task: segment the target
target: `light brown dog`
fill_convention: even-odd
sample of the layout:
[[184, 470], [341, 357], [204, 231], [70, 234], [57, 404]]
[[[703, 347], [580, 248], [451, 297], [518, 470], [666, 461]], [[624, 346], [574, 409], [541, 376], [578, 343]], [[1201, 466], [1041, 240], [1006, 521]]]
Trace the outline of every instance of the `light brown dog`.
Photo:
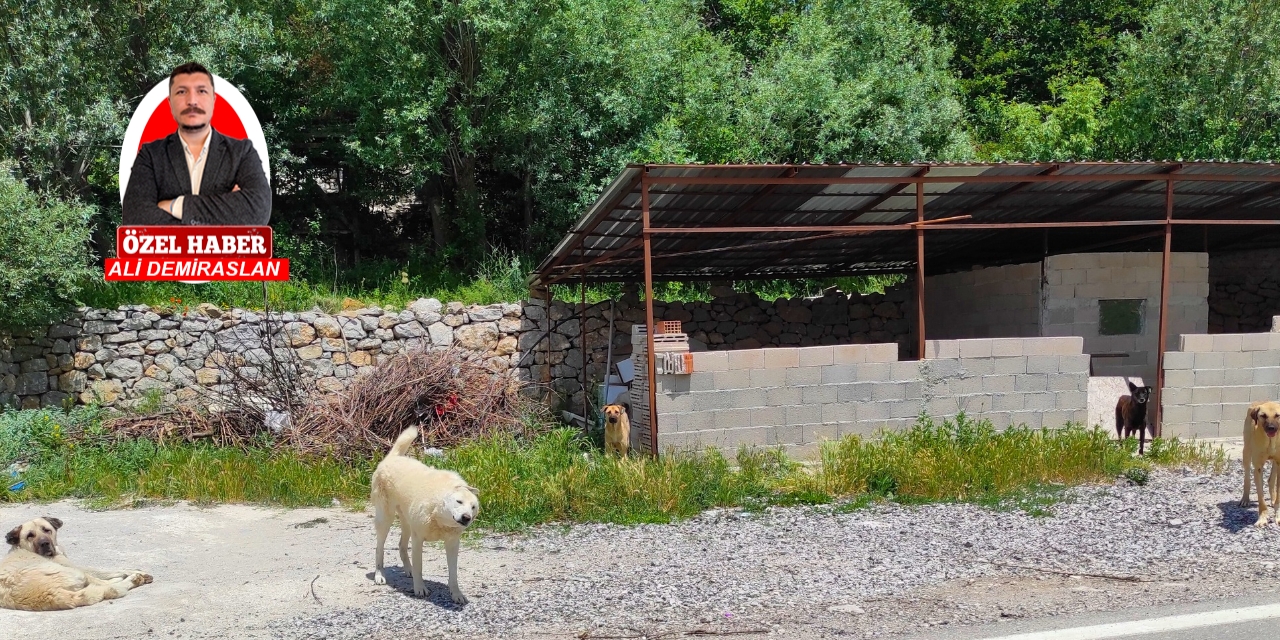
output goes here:
[[[1243, 455], [1244, 479], [1241, 506], [1246, 508], [1249, 503], [1249, 483], [1253, 479], [1258, 501], [1258, 518], [1255, 526], [1264, 526], [1268, 520], [1268, 505], [1263, 490], [1263, 473], [1267, 460], [1272, 461], [1272, 470], [1269, 480], [1269, 495], [1273, 511], [1280, 508], [1276, 506], [1280, 499], [1280, 473], [1276, 470], [1280, 462], [1280, 427], [1280, 402], [1253, 402], [1248, 410], [1243, 424]], [[1271, 518], [1277, 518], [1274, 513]]]
[[100, 571], [74, 566], [57, 544], [57, 532], [63, 524], [58, 518], [44, 517], [29, 521], [8, 532], [5, 540], [12, 547], [0, 563], [0, 608], [34, 611], [64, 610], [95, 604], [101, 601], [123, 597], [129, 590], [152, 582], [152, 577], [144, 572], [134, 570], [116, 571]]
[[618, 404], [604, 406], [605, 424], [605, 454], [616, 453], [624, 457], [628, 455], [630, 439], [630, 426], [625, 406]]

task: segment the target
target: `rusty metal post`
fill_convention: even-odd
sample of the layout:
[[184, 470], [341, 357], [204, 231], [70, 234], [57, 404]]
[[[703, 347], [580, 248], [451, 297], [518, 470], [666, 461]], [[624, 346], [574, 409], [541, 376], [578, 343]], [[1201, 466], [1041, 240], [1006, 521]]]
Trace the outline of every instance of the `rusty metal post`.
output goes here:
[[647, 345], [646, 364], [648, 380], [649, 410], [650, 452], [656, 459], [658, 455], [658, 444], [656, 394], [656, 367], [654, 339], [655, 327], [652, 258], [652, 233], [650, 216], [649, 177], [647, 167], [642, 175], [641, 185], [642, 223], [646, 301], [646, 339]]
[[544, 350], [544, 374], [543, 376], [547, 391], [546, 399], [549, 403], [554, 394], [554, 390], [552, 387], [552, 369], [550, 360], [551, 352], [552, 321], [551, 314], [552, 298], [549, 284], [543, 288], [543, 297], [545, 305], [544, 310], [546, 325], [546, 332]]
[[588, 413], [589, 402], [588, 393], [588, 361], [588, 341], [586, 327], [586, 283], [585, 274], [580, 278], [580, 295], [579, 318], [580, 344], [582, 363], [582, 388], [583, 398], [582, 407], [584, 423], [584, 435], [588, 435], [590, 431], [590, 419]]
[[1164, 372], [1164, 359], [1166, 347], [1169, 286], [1171, 263], [1171, 240], [1173, 224], [1173, 197], [1174, 183], [1170, 178], [1166, 183], [1166, 218], [1161, 276], [1160, 310], [1157, 347], [1157, 356], [1155, 418], [1152, 422], [1153, 428], [1153, 438], [1162, 435]]
[[916, 289], [917, 299], [917, 345], [916, 360], [923, 360], [925, 356], [926, 335], [925, 330], [925, 300], [924, 237], [924, 183], [920, 180], [916, 185], [916, 211], [917, 223], [916, 227], [917, 255]]

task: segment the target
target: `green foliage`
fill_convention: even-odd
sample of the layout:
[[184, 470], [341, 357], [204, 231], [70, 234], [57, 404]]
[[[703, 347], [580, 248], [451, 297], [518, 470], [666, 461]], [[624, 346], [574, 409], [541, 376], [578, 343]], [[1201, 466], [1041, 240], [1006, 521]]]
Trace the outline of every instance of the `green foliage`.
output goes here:
[[1108, 114], [1108, 155], [1120, 158], [1275, 160], [1280, 150], [1280, 4], [1269, 0], [1166, 0], [1154, 9], [1141, 33], [1121, 39], [1123, 57], [1115, 73], [1115, 97]]
[[83, 285], [100, 273], [89, 265], [92, 255], [88, 245], [93, 208], [76, 203], [61, 201], [32, 192], [12, 174], [10, 165], [0, 161], [0, 254], [0, 326], [13, 328], [40, 326], [58, 318]]
[[1087, 160], [1096, 156], [1099, 134], [1103, 126], [1103, 112], [1106, 89], [1100, 81], [1094, 78], [1090, 78], [1065, 86], [1061, 80], [1052, 83], [1055, 101], [1051, 103], [1031, 104], [1020, 102], [1003, 104], [1003, 121], [999, 140], [989, 145], [984, 154], [995, 160], [1032, 161], [1071, 160]]

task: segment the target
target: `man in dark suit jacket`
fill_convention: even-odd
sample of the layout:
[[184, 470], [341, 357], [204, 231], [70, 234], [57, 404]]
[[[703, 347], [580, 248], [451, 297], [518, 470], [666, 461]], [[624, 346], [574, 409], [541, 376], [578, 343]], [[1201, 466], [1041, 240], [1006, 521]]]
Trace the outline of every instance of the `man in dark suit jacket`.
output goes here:
[[210, 125], [215, 99], [212, 74], [200, 64], [192, 62], [177, 67], [170, 76], [169, 105], [179, 128], [175, 133], [142, 146], [132, 167], [123, 203], [123, 221], [125, 225], [265, 225], [269, 223], [271, 208], [271, 190], [257, 153], [250, 141], [230, 138], [214, 130]]

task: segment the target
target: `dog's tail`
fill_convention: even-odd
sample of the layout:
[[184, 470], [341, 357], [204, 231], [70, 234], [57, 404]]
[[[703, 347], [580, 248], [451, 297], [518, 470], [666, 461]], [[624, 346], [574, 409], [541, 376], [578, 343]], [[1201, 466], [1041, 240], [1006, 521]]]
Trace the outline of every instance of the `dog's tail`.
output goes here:
[[418, 430], [414, 427], [410, 427], [399, 435], [388, 453], [388, 457], [393, 456], [403, 456], [409, 451], [418, 434]]

